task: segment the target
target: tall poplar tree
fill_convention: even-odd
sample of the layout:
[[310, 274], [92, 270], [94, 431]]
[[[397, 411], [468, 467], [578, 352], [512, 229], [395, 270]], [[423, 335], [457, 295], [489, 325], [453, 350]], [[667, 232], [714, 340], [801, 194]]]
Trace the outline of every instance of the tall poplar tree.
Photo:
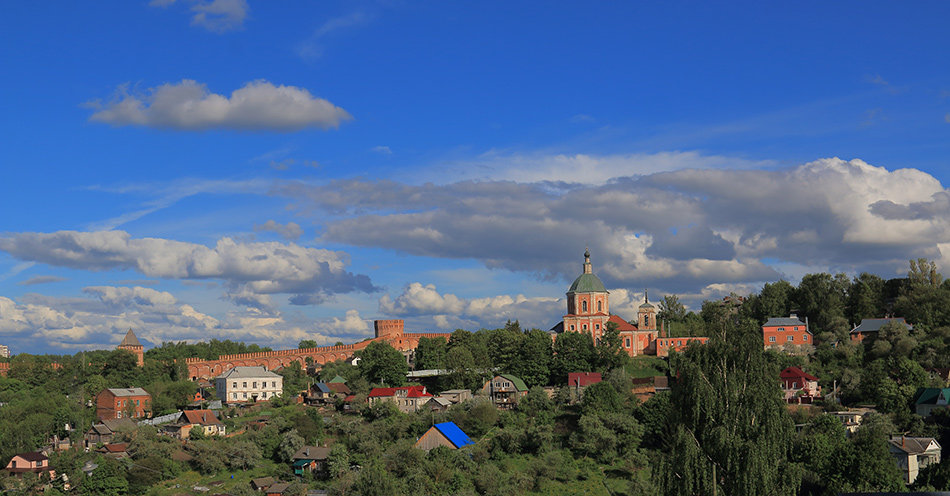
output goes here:
[[801, 471], [788, 460], [793, 444], [793, 424], [781, 397], [777, 367], [767, 361], [762, 348], [760, 330], [750, 321], [739, 322], [734, 316], [726, 316], [709, 326], [711, 340], [706, 344], [693, 344], [681, 354], [674, 354], [671, 360], [672, 372], [677, 378], [671, 390], [672, 415], [669, 419], [670, 449], [654, 472], [666, 495], [794, 495], [800, 485]]

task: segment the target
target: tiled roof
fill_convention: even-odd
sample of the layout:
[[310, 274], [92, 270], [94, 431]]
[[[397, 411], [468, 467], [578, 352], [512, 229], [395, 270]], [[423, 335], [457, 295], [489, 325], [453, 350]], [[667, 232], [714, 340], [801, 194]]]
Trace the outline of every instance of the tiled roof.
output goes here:
[[784, 379], [789, 378], [787, 379], [803, 378], [812, 381], [818, 381], [818, 378], [803, 371], [799, 367], [792, 366], [783, 370], [780, 374], [780, 378]]
[[622, 318], [616, 315], [612, 314], [608, 320], [608, 322], [615, 322], [618, 326], [618, 330], [622, 332], [625, 331], [634, 331], [638, 329], [636, 326], [628, 322]]
[[435, 424], [434, 427], [448, 439], [457, 449], [467, 445], [475, 443], [453, 422], [445, 422], [443, 423]]
[[796, 317], [775, 317], [769, 318], [763, 327], [782, 326], [805, 326], [806, 324]]
[[121, 389], [117, 388], [108, 388], [108, 391], [112, 393], [113, 395], [118, 397], [139, 396], [148, 396], [149, 394], [147, 391], [141, 388], [125, 388]]
[[568, 381], [568, 385], [576, 387], [583, 387], [598, 383], [602, 381], [602, 377], [600, 373], [592, 372], [575, 372], [573, 373], [569, 373]]
[[908, 330], [912, 330], [914, 327], [906, 323], [904, 318], [901, 317], [897, 318], [866, 319], [862, 319], [861, 324], [849, 332], [854, 333], [877, 332], [886, 324], [890, 322], [899, 322], [905, 325]]
[[388, 397], [395, 396], [398, 391], [406, 391], [406, 398], [411, 398], [428, 397], [433, 396], [425, 391], [425, 386], [410, 386], [408, 387], [397, 387], [373, 388], [369, 395], [370, 398], [375, 397]]
[[263, 377], [270, 378], [276, 378], [281, 376], [273, 372], [267, 370], [262, 366], [237, 366], [217, 377], [220, 378], [228, 379], [241, 378], [259, 378]]
[[216, 417], [214, 412], [210, 410], [184, 410], [181, 415], [187, 423], [203, 425], [215, 425], [223, 423]]
[[119, 345], [120, 347], [127, 346], [142, 346], [141, 344], [135, 335], [132, 329], [130, 328], [125, 336]]

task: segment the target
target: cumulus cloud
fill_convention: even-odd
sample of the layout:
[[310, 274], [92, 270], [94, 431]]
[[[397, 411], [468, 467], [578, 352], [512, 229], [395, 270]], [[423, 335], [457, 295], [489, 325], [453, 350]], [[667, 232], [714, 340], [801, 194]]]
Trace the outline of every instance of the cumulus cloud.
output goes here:
[[181, 303], [168, 293], [140, 287], [121, 287], [98, 286], [84, 288], [85, 297], [52, 297], [34, 294], [25, 295], [18, 301], [0, 296], [0, 336], [15, 350], [33, 352], [51, 352], [50, 347], [63, 350], [94, 349], [111, 349], [121, 340], [127, 329], [132, 328], [145, 346], [158, 345], [167, 341], [194, 341], [214, 339], [229, 339], [255, 343], [276, 348], [293, 348], [301, 339], [313, 339], [323, 344], [367, 334], [366, 324], [360, 327], [358, 314], [351, 309], [342, 320], [338, 318], [300, 321], [276, 313], [266, 314], [250, 309], [230, 312], [220, 318], [209, 315], [188, 304]]
[[94, 111], [89, 121], [106, 123], [115, 126], [140, 126], [182, 130], [227, 129], [261, 131], [294, 131], [311, 127], [326, 129], [336, 128], [343, 122], [352, 118], [348, 112], [326, 100], [315, 97], [306, 89], [292, 86], [276, 85], [264, 80], [251, 81], [227, 96], [210, 92], [206, 85], [192, 80], [184, 79], [178, 83], [167, 83], [144, 92], [131, 92], [127, 85], [120, 86], [108, 102], [95, 101], [88, 104]]
[[133, 270], [150, 277], [193, 280], [214, 279], [223, 280], [236, 300], [249, 305], [254, 298], [260, 306], [267, 298], [250, 296], [281, 294], [326, 296], [357, 291], [372, 292], [376, 290], [368, 276], [348, 272], [343, 268], [349, 263], [346, 253], [305, 247], [292, 243], [266, 242], [247, 243], [221, 238], [214, 247], [160, 238], [133, 238], [125, 231], [103, 231], [93, 232], [59, 231], [51, 233], [16, 233], [0, 238], [0, 249], [18, 259], [64, 267], [97, 271], [108, 270]]
[[379, 301], [379, 312], [392, 316], [407, 317], [430, 316], [437, 327], [444, 329], [460, 327], [483, 327], [498, 326], [509, 320], [522, 319], [523, 322], [539, 322], [537, 325], [551, 327], [558, 319], [561, 311], [558, 306], [563, 306], [562, 300], [556, 297], [538, 297], [530, 298], [523, 295], [501, 295], [479, 298], [464, 299], [451, 294], [441, 294], [433, 284], [424, 285], [418, 282], [413, 282], [404, 288], [402, 293], [394, 298], [384, 294]]
[[[921, 256], [941, 260], [950, 253], [950, 218], [945, 215], [948, 193], [935, 177], [915, 169], [889, 170], [860, 161], [832, 158], [772, 171], [723, 168], [684, 169], [614, 177], [602, 183], [493, 180], [416, 185], [384, 180], [340, 180], [317, 186], [294, 182], [283, 183], [274, 192], [295, 199], [298, 209], [331, 212], [339, 218], [325, 224], [322, 239], [370, 247], [384, 247], [419, 256], [478, 260], [488, 267], [527, 272], [562, 281], [576, 277], [585, 245], [591, 248], [597, 273], [612, 287], [633, 288], [647, 286], [670, 292], [690, 292], [715, 284], [733, 285], [775, 280], [785, 275], [776, 267], [796, 265], [848, 271], [868, 270], [892, 275], [906, 270], [906, 259]], [[453, 300], [430, 301], [452, 309]], [[392, 311], [409, 311], [393, 299]], [[413, 303], [423, 305], [424, 286]], [[608, 166], [604, 177], [618, 174]]]
[[[246, 0], [184, 0], [192, 5], [190, 9], [194, 14], [191, 21], [192, 25], [202, 27], [212, 32], [221, 33], [241, 28], [248, 15], [249, 7]], [[150, 5], [156, 7], [168, 7], [174, 4], [177, 0], [151, 0]]]
[[263, 224], [255, 225], [254, 230], [259, 232], [264, 231], [269, 231], [274, 232], [286, 239], [291, 240], [296, 240], [304, 233], [298, 223], [290, 222], [285, 225], [278, 223], [273, 220], [269, 220]]

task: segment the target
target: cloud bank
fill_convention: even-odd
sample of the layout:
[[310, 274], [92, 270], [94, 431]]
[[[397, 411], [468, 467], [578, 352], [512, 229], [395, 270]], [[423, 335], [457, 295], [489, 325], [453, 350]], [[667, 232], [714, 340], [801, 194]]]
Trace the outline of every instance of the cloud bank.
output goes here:
[[106, 123], [115, 126], [140, 126], [180, 130], [227, 129], [253, 131], [295, 131], [312, 127], [324, 129], [337, 128], [342, 122], [352, 119], [348, 112], [326, 100], [315, 97], [306, 89], [292, 86], [276, 85], [264, 80], [253, 81], [232, 92], [230, 97], [210, 92], [206, 85], [184, 78], [180, 83], [167, 83], [140, 93], [131, 93], [127, 85], [120, 86], [108, 102], [95, 101], [87, 104], [95, 110], [89, 121]]

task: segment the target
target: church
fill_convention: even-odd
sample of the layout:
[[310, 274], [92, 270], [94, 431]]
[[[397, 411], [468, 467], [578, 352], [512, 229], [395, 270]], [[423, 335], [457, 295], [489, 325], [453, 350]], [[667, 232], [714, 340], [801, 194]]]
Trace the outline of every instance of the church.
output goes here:
[[656, 355], [657, 326], [656, 317], [656, 307], [649, 302], [647, 294], [638, 309], [637, 323], [633, 324], [616, 315], [611, 314], [609, 308], [609, 293], [600, 279], [593, 273], [589, 249], [584, 254], [583, 272], [574, 280], [567, 293], [567, 312], [562, 321], [551, 329], [555, 337], [564, 332], [578, 332], [590, 335], [595, 345], [599, 343], [608, 323], [616, 323], [620, 332], [621, 345], [630, 356], [646, 355]]

